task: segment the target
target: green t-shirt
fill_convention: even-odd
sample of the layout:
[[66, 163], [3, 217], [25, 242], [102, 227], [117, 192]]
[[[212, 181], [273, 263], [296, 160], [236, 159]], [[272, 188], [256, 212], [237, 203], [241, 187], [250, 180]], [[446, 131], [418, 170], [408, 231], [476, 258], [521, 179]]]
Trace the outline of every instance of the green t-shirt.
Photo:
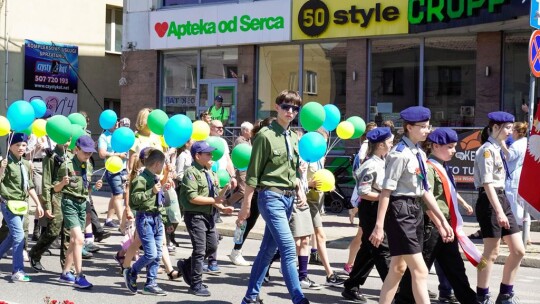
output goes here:
[[18, 160], [11, 152], [9, 152], [8, 159], [8, 164], [2, 176], [0, 176], [0, 194], [4, 200], [21, 200], [26, 201], [28, 197], [28, 193], [27, 189], [23, 189], [23, 181], [21, 165], [26, 168], [26, 180], [28, 188], [29, 189], [35, 188], [30, 174], [31, 173], [30, 164], [28, 161], [22, 158]]
[[223, 122], [224, 122], [229, 119], [229, 112], [228, 108], [222, 106], [222, 107], [218, 109], [214, 106], [211, 106], [209, 110], [209, 115], [211, 116], [212, 120], [219, 120]]
[[194, 161], [191, 167], [187, 168], [183, 177], [179, 195], [179, 201], [185, 212], [196, 212], [208, 214], [212, 213], [213, 205], [200, 205], [192, 204], [191, 200], [198, 196], [209, 197], [210, 193], [206, 176], [206, 173], [210, 174], [214, 187], [214, 197], [218, 196], [219, 186], [217, 182], [217, 178], [215, 174], [212, 170], [205, 168], [195, 161]]

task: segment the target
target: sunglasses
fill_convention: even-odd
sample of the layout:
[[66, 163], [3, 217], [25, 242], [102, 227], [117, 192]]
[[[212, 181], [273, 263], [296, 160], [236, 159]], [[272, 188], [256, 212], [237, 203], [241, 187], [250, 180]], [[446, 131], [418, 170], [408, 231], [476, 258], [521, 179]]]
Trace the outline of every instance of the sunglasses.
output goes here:
[[288, 110], [292, 109], [292, 111], [296, 113], [299, 112], [300, 108], [301, 107], [289, 104], [283, 104], [279, 105], [281, 109], [285, 111], [290, 111]]

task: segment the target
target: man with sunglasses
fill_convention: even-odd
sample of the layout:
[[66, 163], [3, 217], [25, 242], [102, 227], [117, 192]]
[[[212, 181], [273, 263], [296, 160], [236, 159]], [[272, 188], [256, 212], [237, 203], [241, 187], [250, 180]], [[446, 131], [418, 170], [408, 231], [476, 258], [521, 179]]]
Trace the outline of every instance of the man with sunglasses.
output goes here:
[[212, 120], [217, 120], [221, 121], [224, 125], [228, 124], [229, 115], [229, 111], [227, 108], [223, 107], [223, 98], [221, 95], [217, 95], [214, 100], [214, 105], [213, 105], [209, 108], [208, 112], [211, 117]]
[[251, 160], [247, 172], [245, 194], [241, 209], [238, 215], [237, 226], [245, 221], [250, 215], [251, 202], [256, 188], [258, 192], [258, 204], [260, 213], [266, 223], [265, 231], [258, 254], [252, 268], [247, 292], [241, 303], [263, 303], [258, 294], [272, 259], [278, 249], [280, 253], [284, 279], [293, 303], [300, 304], [310, 303], [303, 294], [296, 268], [296, 246], [289, 225], [289, 220], [295, 198], [299, 207], [306, 206], [306, 196], [300, 184], [298, 142], [298, 137], [296, 133], [290, 131], [290, 123], [297, 117], [302, 101], [297, 92], [284, 90], [276, 98], [275, 110], [277, 111], [277, 119], [267, 127], [263, 127], [254, 138]]

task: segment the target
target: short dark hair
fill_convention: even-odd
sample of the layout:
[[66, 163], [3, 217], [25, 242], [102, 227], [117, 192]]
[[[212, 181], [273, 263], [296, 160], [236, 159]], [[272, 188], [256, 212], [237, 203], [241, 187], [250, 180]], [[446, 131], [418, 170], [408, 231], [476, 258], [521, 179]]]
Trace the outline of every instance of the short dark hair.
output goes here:
[[282, 103], [293, 104], [297, 106], [301, 106], [302, 104], [302, 100], [298, 92], [289, 90], [283, 90], [277, 97], [275, 101], [277, 105], [281, 105]]

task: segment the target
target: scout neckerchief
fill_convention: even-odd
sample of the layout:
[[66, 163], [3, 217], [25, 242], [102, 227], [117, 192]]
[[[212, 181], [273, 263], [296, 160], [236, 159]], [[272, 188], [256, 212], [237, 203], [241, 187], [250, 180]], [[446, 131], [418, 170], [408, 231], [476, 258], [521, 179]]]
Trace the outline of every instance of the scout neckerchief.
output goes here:
[[81, 175], [84, 188], [87, 189], [89, 185], [87, 174], [87, 170], [86, 166], [87, 166], [86, 162], [82, 163], [81, 164]]
[[208, 186], [209, 192], [209, 197], [215, 197], [215, 191], [214, 184], [210, 175], [210, 174], [207, 169], [203, 170], [203, 171], [205, 174]]
[[463, 220], [459, 212], [458, 205], [457, 192], [454, 184], [452, 175], [445, 170], [441, 164], [431, 157], [427, 162], [436, 172], [441, 180], [446, 200], [450, 211], [451, 219], [451, 225], [461, 247], [465, 255], [471, 264], [481, 270], [486, 266], [487, 261], [473, 243], [463, 231]]
[[427, 175], [423, 160], [422, 159], [420, 151], [420, 148], [416, 147], [417, 148], [416, 157], [418, 161], [421, 174], [422, 184], [425, 191], [429, 191], [429, 187], [427, 181]]

